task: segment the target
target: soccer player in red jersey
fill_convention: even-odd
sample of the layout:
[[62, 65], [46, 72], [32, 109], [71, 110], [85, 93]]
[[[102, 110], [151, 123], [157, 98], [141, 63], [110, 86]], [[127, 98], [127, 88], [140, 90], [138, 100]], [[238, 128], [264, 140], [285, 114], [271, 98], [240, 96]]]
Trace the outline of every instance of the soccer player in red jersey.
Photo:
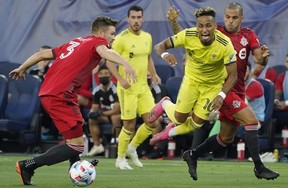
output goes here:
[[40, 99], [44, 108], [49, 114], [53, 120], [58, 130], [64, 136], [65, 143], [56, 145], [43, 154], [32, 158], [16, 162], [16, 168], [24, 185], [32, 185], [31, 177], [33, 176], [35, 169], [45, 165], [49, 166], [69, 159], [71, 165], [80, 159], [79, 156], [83, 151], [84, 147], [82, 126], [84, 122], [77, 102], [77, 94], [80, 87], [91, 73], [93, 68], [97, 66], [102, 58], [115, 62], [123, 66], [126, 74], [131, 81], [136, 81], [135, 71], [126, 60], [122, 58], [119, 54], [109, 48], [109, 47], [115, 36], [117, 21], [107, 17], [102, 16], [97, 18], [92, 22], [91, 35], [89, 36], [75, 38], [64, 44], [53, 49], [45, 50], [34, 54], [30, 57], [18, 68], [11, 71], [8, 75], [14, 79], [25, 78], [25, 70], [43, 60], [50, 60], [54, 59], [53, 65], [49, 68], [39, 92]]
[[[221, 123], [220, 133], [210, 137], [202, 144], [194, 149], [188, 150], [183, 153], [183, 158], [186, 162], [189, 168], [189, 173], [194, 180], [198, 179], [196, 170], [198, 157], [205, 153], [225, 148], [226, 147], [233, 142], [235, 134], [239, 125], [244, 125], [246, 131], [245, 138], [246, 145], [253, 160], [255, 166], [254, 173], [257, 178], [274, 179], [278, 177], [279, 173], [270, 170], [264, 166], [259, 156], [258, 120], [252, 110], [245, 102], [245, 87], [244, 78], [246, 71], [246, 67], [250, 53], [252, 52], [256, 64], [265, 65], [267, 64], [269, 53], [269, 49], [264, 45], [260, 46], [259, 40], [254, 32], [250, 29], [240, 26], [244, 19], [242, 6], [238, 3], [233, 2], [226, 6], [224, 16], [224, 26], [218, 26], [217, 29], [224, 33], [224, 34], [230, 38], [237, 53], [237, 64], [238, 80], [233, 89], [227, 95], [220, 110], [219, 118]], [[174, 32], [175, 33], [179, 32], [181, 28], [177, 21], [179, 14], [179, 12], [172, 6], [167, 15], [167, 17], [170, 22]], [[176, 126], [167, 134], [170, 136], [170, 132], [175, 132]]]

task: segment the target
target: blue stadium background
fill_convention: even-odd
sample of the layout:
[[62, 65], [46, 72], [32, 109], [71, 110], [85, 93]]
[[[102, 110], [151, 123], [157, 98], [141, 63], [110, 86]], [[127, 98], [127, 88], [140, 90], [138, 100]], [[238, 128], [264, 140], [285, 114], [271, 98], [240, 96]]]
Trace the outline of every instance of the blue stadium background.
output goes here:
[[[71, 39], [71, 38], [89, 34], [90, 30], [90, 23], [96, 16], [103, 15], [109, 16], [120, 21], [117, 33], [127, 27], [126, 18], [128, 8], [132, 5], [141, 5], [144, 9], [144, 14], [145, 22], [143, 29], [151, 33], [155, 44], [173, 33], [166, 19], [166, 12], [173, 3], [177, 9], [181, 10], [180, 22], [183, 27], [195, 26], [195, 19], [193, 15], [196, 8], [210, 6], [216, 9], [217, 15], [217, 22], [223, 25], [223, 17], [224, 7], [231, 1], [227, 0], [84, 0], [0, 0], [0, 61], [5, 61], [21, 63], [33, 53], [37, 51], [40, 46], [44, 45], [56, 46]], [[288, 0], [239, 0], [238, 2], [242, 4], [244, 8], [245, 21], [244, 25], [254, 30], [258, 35], [260, 42], [269, 46], [271, 51], [271, 56], [270, 61], [271, 65], [284, 63], [284, 59], [288, 51], [288, 21], [287, 17], [288, 13]], [[181, 62], [182, 50], [175, 50], [179, 62]], [[182, 66], [180, 64], [176, 68], [176, 74], [182, 74]], [[155, 63], [164, 63], [161, 59], [153, 55]]]

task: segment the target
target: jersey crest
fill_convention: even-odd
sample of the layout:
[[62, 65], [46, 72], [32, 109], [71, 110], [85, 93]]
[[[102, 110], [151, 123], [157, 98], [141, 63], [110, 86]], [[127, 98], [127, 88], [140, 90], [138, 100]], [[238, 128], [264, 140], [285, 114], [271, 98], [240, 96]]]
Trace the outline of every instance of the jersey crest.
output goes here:
[[240, 43], [244, 46], [246, 46], [248, 43], [247, 39], [243, 36], [242, 37]]

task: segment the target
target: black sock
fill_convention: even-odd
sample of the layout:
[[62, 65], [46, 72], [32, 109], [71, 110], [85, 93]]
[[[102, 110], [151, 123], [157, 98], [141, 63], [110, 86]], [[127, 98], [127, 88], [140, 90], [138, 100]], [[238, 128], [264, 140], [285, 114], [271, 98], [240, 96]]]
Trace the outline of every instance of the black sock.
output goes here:
[[80, 159], [79, 155], [76, 155], [72, 157], [69, 159], [70, 165], [70, 167], [77, 161], [81, 160]]
[[206, 153], [208, 153], [212, 151], [215, 151], [225, 148], [224, 144], [221, 145], [218, 141], [217, 138], [218, 135], [214, 135], [210, 137], [205, 140], [206, 141], [195, 148], [193, 150], [192, 148], [193, 154], [197, 159], [199, 156], [203, 156]]
[[51, 148], [46, 152], [45, 153], [33, 158], [34, 159], [25, 160], [25, 163], [26, 167], [32, 170], [34, 170], [39, 167], [46, 165], [50, 166], [51, 165], [70, 159], [72, 160], [76, 160], [78, 155], [79, 158], [79, 154], [83, 152], [83, 146], [73, 146], [79, 149], [79, 151], [70, 147], [66, 144], [60, 144]]
[[259, 144], [258, 131], [256, 130], [246, 130], [245, 135], [245, 142], [251, 156], [251, 159], [252, 157], [256, 169], [259, 170], [263, 164], [260, 158], [259, 153]]

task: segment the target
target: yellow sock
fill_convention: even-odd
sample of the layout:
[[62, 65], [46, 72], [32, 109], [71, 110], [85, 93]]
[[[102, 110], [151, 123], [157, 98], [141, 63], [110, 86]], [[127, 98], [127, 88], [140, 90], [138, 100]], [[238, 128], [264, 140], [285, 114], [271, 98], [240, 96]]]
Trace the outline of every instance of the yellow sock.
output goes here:
[[144, 123], [137, 129], [137, 131], [131, 142], [132, 145], [136, 147], [137, 147], [145, 141], [151, 134], [153, 130], [153, 129], [149, 127]]
[[193, 132], [202, 126], [203, 125], [198, 124], [193, 121], [191, 117], [188, 117], [186, 121], [184, 123], [177, 126], [176, 126], [174, 130], [172, 128], [169, 132], [169, 136], [171, 137], [179, 135], [187, 134]]
[[171, 102], [170, 102], [166, 104], [165, 107], [165, 111], [168, 117], [174, 124], [178, 125], [180, 124], [175, 118], [175, 114], [174, 116], [175, 110], [175, 104]]
[[177, 126], [176, 126], [175, 130], [177, 135], [180, 135], [189, 133], [194, 131], [195, 129], [191, 124], [190, 122], [192, 118], [190, 117], [188, 117], [186, 121], [184, 123]]
[[118, 156], [121, 157], [125, 157], [129, 142], [130, 142], [131, 136], [133, 132], [126, 130], [123, 126], [122, 128], [118, 138], [119, 139], [118, 144]]

